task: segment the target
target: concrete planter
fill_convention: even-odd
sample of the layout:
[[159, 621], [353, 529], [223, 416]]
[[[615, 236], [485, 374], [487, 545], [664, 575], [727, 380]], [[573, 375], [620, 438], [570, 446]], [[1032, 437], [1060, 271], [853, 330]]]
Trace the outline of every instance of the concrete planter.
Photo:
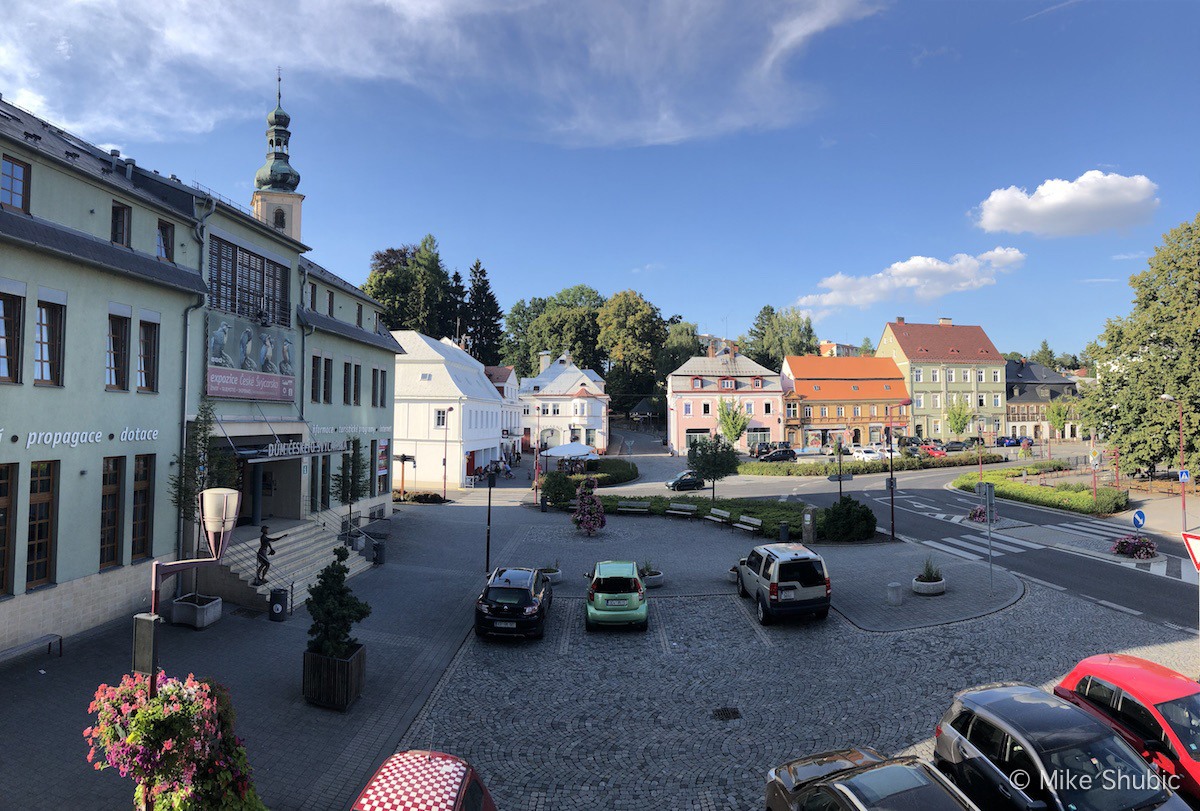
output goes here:
[[308, 651], [303, 654], [302, 692], [305, 700], [314, 705], [344, 711], [358, 699], [365, 685], [365, 647], [361, 644], [346, 658], [335, 658]]
[[736, 567], [727, 572], [727, 579], [732, 583], [738, 583], [738, 573]]
[[553, 569], [542, 569], [542, 573], [549, 579], [550, 583], [556, 585], [560, 583], [562, 579], [562, 574], [561, 570]]
[[944, 579], [933, 582], [924, 582], [914, 578], [912, 582], [912, 590], [914, 594], [932, 596], [944, 594], [945, 590], [945, 583]]
[[172, 600], [172, 623], [179, 625], [188, 625], [198, 630], [213, 624], [222, 617], [222, 601], [220, 597], [192, 593], [176, 599]]
[[647, 588], [657, 588], [663, 586], [666, 578], [662, 572], [652, 570], [645, 573], [643, 577], [643, 582]]

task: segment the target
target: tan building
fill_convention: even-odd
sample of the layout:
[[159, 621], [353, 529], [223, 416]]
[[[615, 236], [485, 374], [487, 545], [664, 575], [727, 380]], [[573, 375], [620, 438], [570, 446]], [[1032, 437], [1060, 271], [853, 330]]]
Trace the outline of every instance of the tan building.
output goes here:
[[790, 356], [785, 359], [782, 376], [784, 390], [784, 436], [796, 450], [818, 450], [840, 438], [844, 444], [886, 442], [889, 426], [895, 438], [909, 434], [909, 409], [900, 403], [909, 397], [903, 377], [895, 362], [889, 358]]

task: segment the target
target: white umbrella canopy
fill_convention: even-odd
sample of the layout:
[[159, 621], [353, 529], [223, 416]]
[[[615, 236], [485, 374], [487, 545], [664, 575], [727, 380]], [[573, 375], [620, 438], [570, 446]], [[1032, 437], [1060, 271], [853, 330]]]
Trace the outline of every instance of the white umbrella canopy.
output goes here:
[[585, 459], [590, 457], [599, 458], [595, 455], [592, 447], [578, 442], [572, 442], [550, 448], [540, 454], [544, 457], [574, 459]]

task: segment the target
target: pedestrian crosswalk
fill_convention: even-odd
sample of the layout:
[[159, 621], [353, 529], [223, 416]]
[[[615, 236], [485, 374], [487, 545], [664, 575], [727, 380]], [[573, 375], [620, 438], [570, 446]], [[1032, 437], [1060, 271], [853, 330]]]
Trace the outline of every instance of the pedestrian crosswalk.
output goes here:
[[1133, 534], [1133, 529], [1119, 526], [1097, 520], [1079, 520], [1047, 526], [1050, 528], [1074, 535], [1090, 538], [1096, 538], [1113, 539]]
[[[924, 540], [922, 544], [941, 551], [971, 560], [982, 560], [987, 558], [989, 553], [988, 539], [985, 533], [965, 533], [958, 536], [945, 538], [938, 540]], [[993, 533], [991, 541], [992, 557], [998, 557], [1045, 548], [1045, 545]]]

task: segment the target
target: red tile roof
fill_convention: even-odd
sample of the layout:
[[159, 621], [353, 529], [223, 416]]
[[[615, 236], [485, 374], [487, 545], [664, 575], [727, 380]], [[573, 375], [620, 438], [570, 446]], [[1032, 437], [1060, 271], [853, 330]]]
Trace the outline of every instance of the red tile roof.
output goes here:
[[948, 362], [976, 363], [981, 362], [1004, 364], [1005, 359], [998, 351], [981, 327], [972, 325], [922, 324], [891, 322], [888, 325], [904, 353], [910, 361], [934, 360]]
[[903, 378], [896, 364], [891, 358], [855, 357], [789, 356], [785, 359], [785, 371], [794, 381], [794, 391], [797, 398], [808, 400], [851, 401], [882, 401], [907, 399], [909, 395]]
[[504, 384], [513, 374], [514, 370], [514, 366], [485, 366], [485, 374], [489, 380], [495, 384]]

